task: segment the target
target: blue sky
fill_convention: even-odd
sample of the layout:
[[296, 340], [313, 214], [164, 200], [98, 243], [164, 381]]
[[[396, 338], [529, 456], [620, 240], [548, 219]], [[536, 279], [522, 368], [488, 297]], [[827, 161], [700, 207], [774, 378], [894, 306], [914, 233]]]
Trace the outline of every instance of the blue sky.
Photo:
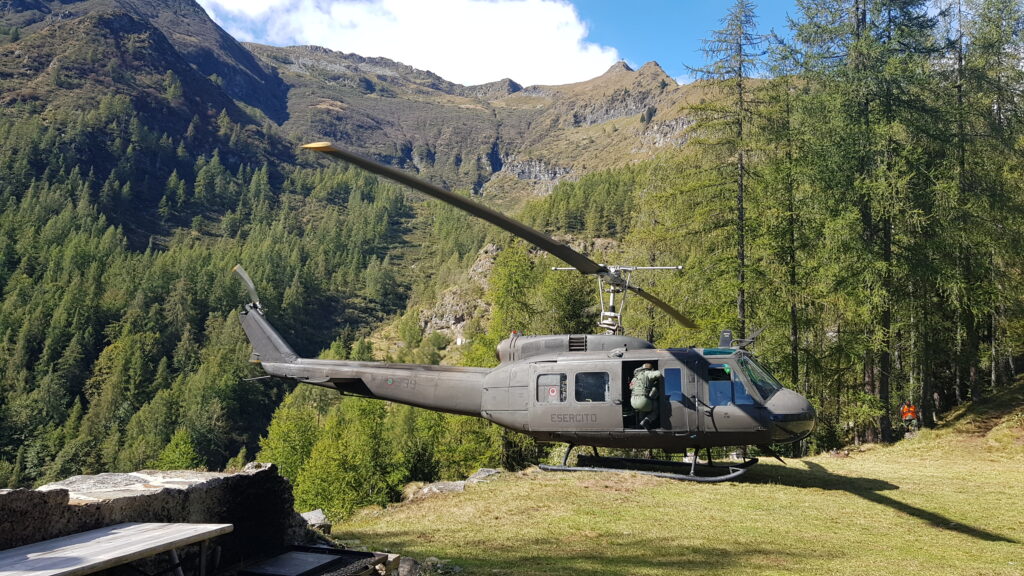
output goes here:
[[[430, 70], [451, 81], [471, 86], [508, 77], [524, 85], [571, 83], [597, 77], [620, 59], [637, 68], [648, 61], [657, 61], [669, 75], [683, 82], [690, 78], [685, 65], [698, 66], [704, 63], [700, 42], [716, 29], [732, 2], [720, 0], [222, 0], [198, 0], [216, 21], [239, 40], [275, 45], [315, 44], [348, 53], [389, 58], [421, 69]], [[786, 13], [794, 11], [795, 0], [763, 0], [756, 2], [759, 27], [764, 33], [773, 28], [782, 33], [786, 27]]]
[[[616, 47], [621, 58], [634, 67], [649, 61], [656, 60], [671, 77], [684, 80], [689, 75], [684, 65], [697, 67], [704, 63], [704, 55], [700, 52], [701, 40], [709, 36], [708, 31], [721, 28], [721, 21], [732, 2], [716, 0], [697, 1], [693, 0], [638, 0], [634, 2], [620, 2], [605, 0], [575, 0], [573, 4], [588, 28], [588, 39], [595, 43]], [[786, 35], [786, 14], [795, 12], [795, 0], [756, 0], [759, 31], [766, 33], [774, 28], [778, 34]]]

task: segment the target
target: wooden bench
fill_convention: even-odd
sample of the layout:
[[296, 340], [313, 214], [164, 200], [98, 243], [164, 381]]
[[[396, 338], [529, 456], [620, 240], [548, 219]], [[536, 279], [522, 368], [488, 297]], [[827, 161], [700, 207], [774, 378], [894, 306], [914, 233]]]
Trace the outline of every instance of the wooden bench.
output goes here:
[[208, 541], [214, 537], [233, 531], [233, 524], [150, 523], [124, 523], [116, 525], [0, 551], [0, 576], [82, 576], [156, 555], [163, 552], [169, 552], [176, 576], [183, 576], [175, 549], [200, 542], [199, 576], [205, 576]]

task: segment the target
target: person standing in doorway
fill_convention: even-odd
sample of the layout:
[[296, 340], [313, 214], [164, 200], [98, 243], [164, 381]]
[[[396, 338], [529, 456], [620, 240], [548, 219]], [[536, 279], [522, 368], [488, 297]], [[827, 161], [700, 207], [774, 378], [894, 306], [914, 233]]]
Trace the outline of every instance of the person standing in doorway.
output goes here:
[[654, 368], [653, 363], [647, 362], [635, 370], [634, 377], [629, 385], [631, 392], [631, 405], [641, 419], [640, 426], [649, 430], [657, 426], [659, 415], [659, 404], [658, 400], [663, 379], [660, 371]]

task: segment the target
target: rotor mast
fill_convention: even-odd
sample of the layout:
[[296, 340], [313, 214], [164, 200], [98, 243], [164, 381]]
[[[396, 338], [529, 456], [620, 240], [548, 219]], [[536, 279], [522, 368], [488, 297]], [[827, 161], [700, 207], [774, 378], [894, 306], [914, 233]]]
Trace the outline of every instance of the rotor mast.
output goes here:
[[[630, 283], [632, 272], [640, 270], [682, 270], [683, 266], [614, 266], [601, 264], [608, 272], [597, 274], [601, 312], [598, 327], [605, 330], [605, 334], [612, 335], [620, 335], [624, 333], [624, 328], [622, 324], [622, 316], [625, 306], [626, 296], [629, 290], [640, 290]], [[552, 270], [566, 271], [577, 270], [572, 267], [552, 267]]]

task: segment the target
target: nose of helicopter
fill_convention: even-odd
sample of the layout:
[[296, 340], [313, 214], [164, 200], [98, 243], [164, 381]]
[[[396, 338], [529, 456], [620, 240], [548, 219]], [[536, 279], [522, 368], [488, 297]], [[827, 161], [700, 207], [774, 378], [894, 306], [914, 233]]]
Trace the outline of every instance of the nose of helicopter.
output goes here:
[[789, 389], [782, 389], [771, 396], [765, 406], [770, 411], [772, 441], [776, 443], [786, 443], [799, 441], [808, 436], [814, 427], [816, 416], [815, 410], [807, 399], [801, 395]]

